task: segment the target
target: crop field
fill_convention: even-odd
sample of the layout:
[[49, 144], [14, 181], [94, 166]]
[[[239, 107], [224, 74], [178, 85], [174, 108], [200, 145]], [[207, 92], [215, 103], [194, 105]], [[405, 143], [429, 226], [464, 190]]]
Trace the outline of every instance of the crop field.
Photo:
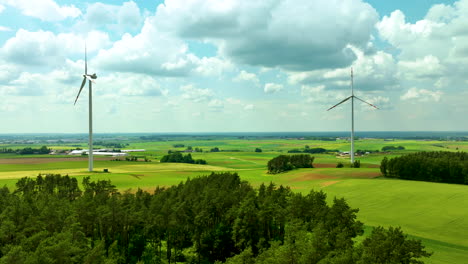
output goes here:
[[[151, 162], [137, 161], [115, 161], [108, 157], [95, 157], [95, 172], [87, 172], [87, 157], [75, 157], [60, 155], [32, 155], [0, 154], [0, 184], [13, 188], [17, 179], [24, 177], [34, 177], [41, 173], [59, 173], [81, 178], [89, 175], [95, 180], [100, 179], [111, 180], [119, 190], [134, 192], [139, 188], [151, 192], [158, 186], [170, 186], [191, 178], [217, 171], [234, 171], [254, 186], [269, 182], [289, 186], [294, 191], [306, 193], [312, 189], [324, 191], [330, 201], [335, 197], [344, 197], [352, 207], [360, 209], [358, 216], [359, 220], [365, 223], [368, 231], [373, 226], [401, 226], [404, 232], [415, 238], [423, 240], [428, 249], [435, 253], [426, 263], [465, 263], [468, 256], [468, 186], [387, 179], [381, 177], [379, 166], [381, 159], [385, 156], [389, 158], [416, 151], [468, 151], [468, 142], [404, 140], [385, 141], [381, 139], [366, 139], [356, 141], [355, 150], [379, 150], [386, 146], [404, 146], [405, 150], [383, 153], [373, 153], [355, 158], [361, 161], [361, 168], [349, 168], [349, 157], [339, 157], [334, 154], [313, 154], [315, 168], [294, 170], [289, 172], [273, 175], [267, 173], [267, 161], [292, 149], [302, 149], [306, 146], [345, 151], [349, 150], [349, 142], [344, 140], [330, 141], [287, 139], [222, 139], [216, 138], [212, 140], [144, 141], [135, 140], [127, 142], [129, 149], [145, 149], [145, 152], [136, 152], [131, 155], [150, 158]], [[207, 165], [175, 163], [160, 163], [159, 159], [170, 150], [184, 151], [189, 146], [203, 149], [203, 152], [190, 153], [194, 159], [203, 159], [207, 161]], [[57, 150], [74, 148], [65, 144], [58, 144], [50, 147]], [[0, 145], [7, 148], [21, 148], [25, 145]], [[338, 162], [345, 164], [345, 168], [335, 168]], [[221, 152], [208, 152], [215, 147], [219, 148]], [[254, 152], [254, 148], [262, 148], [262, 153]], [[178, 143], [185, 147], [173, 147]], [[102, 169], [108, 169], [110, 173], [104, 173]]]

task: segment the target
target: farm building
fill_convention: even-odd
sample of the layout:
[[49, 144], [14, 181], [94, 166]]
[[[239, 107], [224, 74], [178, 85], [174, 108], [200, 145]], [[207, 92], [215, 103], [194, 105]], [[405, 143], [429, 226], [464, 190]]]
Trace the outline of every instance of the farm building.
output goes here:
[[[128, 153], [116, 152], [112, 152], [99, 150], [95, 150], [94, 152], [93, 150], [93, 155], [110, 156], [128, 156]], [[88, 154], [89, 151], [87, 150], [73, 150], [67, 155], [77, 155]]]

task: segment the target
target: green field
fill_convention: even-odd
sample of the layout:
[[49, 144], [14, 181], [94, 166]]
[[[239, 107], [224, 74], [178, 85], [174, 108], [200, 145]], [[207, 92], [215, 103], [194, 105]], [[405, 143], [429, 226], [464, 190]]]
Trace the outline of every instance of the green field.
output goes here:
[[[358, 169], [350, 168], [334, 168], [338, 161], [348, 164], [348, 158], [337, 157], [333, 154], [314, 155], [316, 168], [295, 170], [287, 173], [272, 175], [266, 173], [266, 164], [271, 158], [295, 148], [304, 148], [305, 145], [345, 151], [349, 149], [349, 142], [287, 139], [261, 139], [256, 140], [226, 139], [204, 140], [140, 142], [130, 142], [128, 148], [147, 149], [145, 153], [133, 153], [133, 155], [149, 157], [153, 162], [110, 161], [100, 158], [95, 161], [95, 172], [91, 173], [87, 172], [87, 157], [68, 159], [50, 155], [39, 156], [35, 155], [21, 156], [13, 154], [0, 154], [0, 184], [14, 188], [15, 181], [22, 177], [34, 177], [41, 173], [55, 173], [66, 174], [80, 178], [90, 175], [94, 179], [110, 179], [122, 191], [134, 191], [140, 188], [152, 192], [156, 186], [170, 186], [191, 177], [208, 174], [213, 171], [234, 171], [255, 186], [270, 182], [290, 186], [294, 191], [308, 192], [312, 189], [325, 191], [330, 199], [334, 197], [345, 197], [352, 207], [359, 208], [358, 218], [368, 226], [401, 226], [406, 233], [415, 238], [422, 239], [424, 243], [434, 254], [426, 263], [465, 263], [468, 258], [468, 209], [468, 186], [396, 180], [381, 178], [378, 165], [384, 156], [390, 157], [416, 151], [447, 151], [468, 150], [468, 143], [462, 142], [405, 140], [385, 141], [380, 139], [358, 140], [355, 149], [377, 150], [385, 146], [404, 146], [405, 150], [399, 152], [372, 154], [356, 158], [361, 161], [362, 167]], [[188, 146], [205, 150], [201, 153], [192, 153], [193, 159], [205, 159], [209, 165], [162, 163], [158, 161], [169, 150], [183, 150]], [[215, 147], [232, 152], [207, 152]], [[52, 149], [71, 149], [66, 145], [55, 145]], [[0, 147], [17, 148], [25, 147], [20, 145], [0, 145]], [[184, 144], [185, 148], [173, 148], [174, 143]], [[263, 153], [255, 153], [254, 148], [261, 148]], [[106, 167], [111, 173], [101, 173]]]

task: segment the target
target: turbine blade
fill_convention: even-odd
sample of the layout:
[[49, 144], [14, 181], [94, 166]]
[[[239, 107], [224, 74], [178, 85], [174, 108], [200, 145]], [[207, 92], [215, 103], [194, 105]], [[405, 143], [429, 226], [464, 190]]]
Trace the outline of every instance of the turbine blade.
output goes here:
[[373, 107], [377, 109], [380, 109], [374, 105], [363, 100], [355, 96], [354, 95], [355, 98]]
[[87, 75], [87, 46], [85, 41], [85, 75]]
[[337, 104], [333, 106], [326, 110], [328, 111], [345, 102], [351, 98], [353, 96], [350, 96], [348, 97]]
[[86, 82], [86, 78], [83, 79], [83, 80], [77, 96], [75, 100], [74, 105], [76, 105], [76, 103], [83, 88]]
[[87, 78], [90, 82], [95, 83], [96, 83], [95, 80], [94, 80], [88, 75], [86, 75], [86, 80]]

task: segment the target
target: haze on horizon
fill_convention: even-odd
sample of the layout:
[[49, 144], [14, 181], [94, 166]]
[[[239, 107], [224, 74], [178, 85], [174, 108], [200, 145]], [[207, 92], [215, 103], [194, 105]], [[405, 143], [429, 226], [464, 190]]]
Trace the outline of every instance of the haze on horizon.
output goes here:
[[84, 71], [84, 40], [88, 44], [89, 73], [98, 73], [97, 85], [93, 85], [94, 115], [94, 132], [99, 133], [153, 132], [320, 131], [348, 131], [350, 126], [350, 104], [344, 104], [329, 112], [328, 108], [350, 95], [350, 67], [354, 70], [355, 95], [381, 108], [377, 111], [357, 103], [355, 109], [356, 131], [468, 131], [467, 113], [468, 77], [468, 0], [451, 1], [307, 0], [266, 0], [258, 1], [212, 0], [121, 1], [109, 0], [98, 2], [63, 0], [0, 0], [0, 121], [2, 125], [1, 133], [87, 133], [87, 89], [83, 90], [77, 105], [72, 106]]

